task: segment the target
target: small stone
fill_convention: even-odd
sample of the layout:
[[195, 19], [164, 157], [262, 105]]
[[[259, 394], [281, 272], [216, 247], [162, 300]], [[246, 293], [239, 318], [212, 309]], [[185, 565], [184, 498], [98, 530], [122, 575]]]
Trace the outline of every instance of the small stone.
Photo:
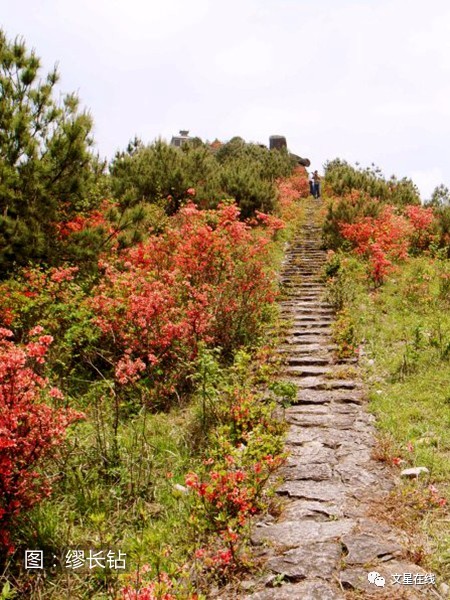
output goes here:
[[422, 474], [428, 474], [429, 472], [428, 468], [423, 466], [421, 467], [417, 467], [413, 468], [405, 469], [401, 471], [401, 476], [407, 478], [413, 478], [418, 477]]
[[271, 588], [277, 587], [277, 586], [281, 584], [283, 578], [282, 576], [280, 581], [280, 575], [271, 574], [266, 578], [265, 582], [265, 586]]
[[450, 593], [450, 588], [447, 584], [443, 583], [442, 582], [439, 586], [439, 592], [444, 598], [448, 598]]
[[256, 584], [256, 582], [252, 580], [243, 580], [245, 581], [241, 581], [239, 584], [240, 589], [246, 592], [250, 592], [255, 588]]
[[189, 493], [189, 489], [186, 487], [180, 484], [174, 484], [173, 486], [174, 490], [182, 494], [187, 494]]

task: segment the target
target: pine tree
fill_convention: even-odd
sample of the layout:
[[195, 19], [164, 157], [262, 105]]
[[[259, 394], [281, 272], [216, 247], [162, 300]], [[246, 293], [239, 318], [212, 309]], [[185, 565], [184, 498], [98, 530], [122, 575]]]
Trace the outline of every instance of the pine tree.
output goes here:
[[90, 147], [93, 143], [91, 138], [92, 120], [87, 111], [80, 112], [78, 98], [73, 94], [66, 95], [61, 103], [54, 99], [54, 88], [60, 78], [55, 66], [42, 80], [39, 75], [40, 61], [33, 50], [28, 51], [23, 40], [8, 41], [5, 32], [0, 29], [0, 269], [7, 270], [16, 265], [25, 264], [31, 260], [50, 261], [57, 253], [57, 237], [54, 229], [59, 219], [66, 218], [81, 208], [86, 208], [87, 191], [92, 177]]

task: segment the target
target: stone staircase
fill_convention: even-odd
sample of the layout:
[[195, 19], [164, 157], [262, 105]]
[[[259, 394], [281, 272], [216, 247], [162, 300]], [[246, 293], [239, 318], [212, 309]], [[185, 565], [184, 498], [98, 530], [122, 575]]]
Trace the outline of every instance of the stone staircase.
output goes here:
[[[253, 531], [252, 540], [267, 561], [268, 575], [256, 581], [242, 582], [241, 591], [236, 597], [251, 600], [335, 600], [347, 598], [439, 598], [435, 586], [422, 584], [412, 585], [394, 584], [394, 575], [410, 574], [425, 576], [423, 569], [408, 560], [408, 540], [405, 535], [370, 515], [369, 510], [375, 499], [382, 500], [395, 484], [392, 473], [387, 467], [371, 458], [374, 442], [373, 419], [366, 410], [363, 386], [354, 361], [338, 362], [332, 337], [333, 309], [324, 299], [325, 286], [320, 276], [326, 257], [320, 246], [321, 232], [315, 221], [319, 204], [313, 200], [308, 208], [307, 223], [289, 250], [282, 275], [282, 285], [285, 292], [281, 307], [282, 315], [291, 323], [285, 339], [279, 349], [285, 364], [281, 379], [295, 383], [298, 391], [296, 403], [285, 411], [289, 427], [286, 443], [289, 457], [283, 472], [284, 482], [276, 492], [286, 500], [281, 516], [276, 520], [270, 517], [258, 523]], [[369, 571], [378, 571], [385, 579], [385, 587], [378, 587], [367, 580]]]

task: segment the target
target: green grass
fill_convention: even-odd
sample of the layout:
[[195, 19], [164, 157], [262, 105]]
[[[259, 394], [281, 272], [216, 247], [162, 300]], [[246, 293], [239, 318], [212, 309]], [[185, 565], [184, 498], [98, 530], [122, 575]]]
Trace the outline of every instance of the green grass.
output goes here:
[[[450, 519], [448, 507], [450, 500], [450, 293], [447, 287], [445, 275], [450, 269], [450, 261], [434, 259], [426, 256], [411, 258], [400, 266], [378, 290], [371, 289], [364, 276], [364, 265], [352, 257], [341, 255], [339, 276], [330, 284], [330, 296], [340, 308], [344, 308], [346, 316], [351, 315], [353, 342], [364, 350], [360, 361], [369, 390], [370, 409], [375, 415], [381, 441], [389, 440], [386, 459], [392, 464], [392, 459], [400, 458], [404, 461], [399, 467], [424, 466], [431, 472], [422, 480], [414, 484], [402, 483], [403, 491], [397, 492], [399, 518], [402, 512], [417, 522], [408, 524], [423, 542], [427, 554], [423, 563], [441, 579], [448, 581], [450, 577]], [[447, 500], [445, 508], [434, 507], [429, 504], [414, 512], [407, 512], [406, 506], [417, 492], [424, 498], [428, 497], [430, 483], [437, 488], [441, 497]]]
[[[32, 539], [34, 548], [44, 550], [45, 554], [61, 556], [66, 548], [103, 549], [121, 550], [127, 554], [127, 566], [133, 569], [148, 563], [156, 572], [161, 569], [170, 572], [188, 556], [193, 540], [186, 535], [190, 498], [175, 488], [175, 483], [184, 484], [184, 474], [200, 460], [192, 451], [189, 435], [193, 417], [192, 408], [156, 414], [144, 412], [121, 424], [118, 432], [119, 462], [102, 470], [98, 464], [99, 449], [94, 419], [88, 419], [75, 433], [65, 454], [53, 465], [56, 473], [61, 468], [61, 474], [50, 499], [46, 500], [24, 517], [19, 530], [24, 544], [28, 548]], [[124, 579], [118, 572], [93, 574], [55, 571], [51, 577], [51, 585], [34, 577], [29, 578], [33, 589], [30, 597], [55, 599], [63, 597], [70, 592], [70, 598], [112, 598]], [[26, 574], [18, 572], [22, 587]]]

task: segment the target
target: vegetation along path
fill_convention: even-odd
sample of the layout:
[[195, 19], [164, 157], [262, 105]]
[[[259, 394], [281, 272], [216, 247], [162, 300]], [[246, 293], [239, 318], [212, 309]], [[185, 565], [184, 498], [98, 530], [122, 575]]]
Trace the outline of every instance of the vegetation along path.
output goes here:
[[[358, 376], [357, 365], [349, 361], [338, 360], [332, 340], [333, 310], [324, 299], [325, 285], [321, 280], [321, 269], [326, 259], [325, 253], [321, 248], [321, 228], [315, 224], [320, 205], [316, 202], [308, 208], [308, 219], [299, 239], [293, 243], [287, 257], [282, 278], [286, 292], [282, 305], [283, 316], [290, 321], [288, 334], [279, 351], [285, 355], [284, 380], [295, 383], [298, 391], [296, 403], [285, 410], [289, 428], [286, 444], [289, 456], [284, 472], [284, 481], [277, 493], [287, 498], [279, 519], [261, 522], [254, 528], [252, 542], [261, 548], [272, 574], [264, 580], [264, 589], [256, 592], [247, 581], [241, 597], [256, 600], [276, 599], [333, 600], [348, 598], [439, 598], [433, 584], [423, 584], [427, 575], [422, 568], [408, 560], [408, 540], [404, 534], [377, 520], [373, 508], [376, 501], [380, 502], [396, 483], [387, 467], [372, 458], [375, 441], [371, 415], [367, 412], [362, 383]], [[375, 570], [385, 578], [384, 588], [369, 583], [367, 574]], [[410, 573], [419, 584], [403, 584], [403, 576]], [[394, 583], [397, 575], [402, 575], [402, 584]]]

